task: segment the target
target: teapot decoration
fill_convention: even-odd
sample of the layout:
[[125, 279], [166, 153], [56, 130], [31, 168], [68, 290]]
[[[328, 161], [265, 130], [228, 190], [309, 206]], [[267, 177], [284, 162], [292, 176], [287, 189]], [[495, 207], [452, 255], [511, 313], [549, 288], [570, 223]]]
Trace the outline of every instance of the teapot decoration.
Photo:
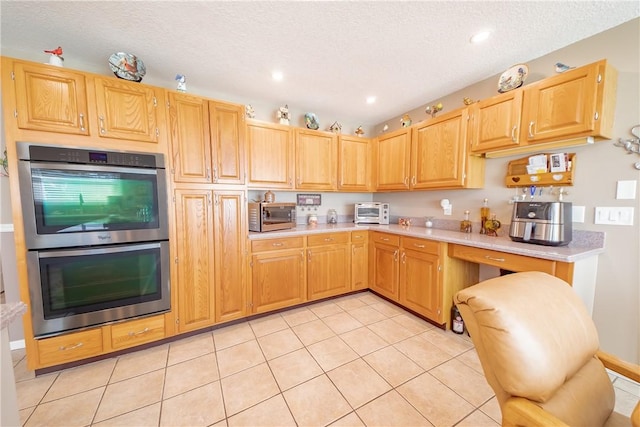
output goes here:
[[269, 190], [264, 194], [264, 202], [267, 203], [274, 203], [275, 201], [275, 194]]

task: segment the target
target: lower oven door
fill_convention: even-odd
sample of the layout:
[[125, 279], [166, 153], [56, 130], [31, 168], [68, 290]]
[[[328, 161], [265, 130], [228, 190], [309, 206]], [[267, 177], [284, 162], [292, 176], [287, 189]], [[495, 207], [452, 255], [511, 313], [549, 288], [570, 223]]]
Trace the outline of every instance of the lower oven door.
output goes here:
[[48, 336], [79, 328], [98, 325], [117, 320], [167, 311], [170, 307], [169, 247], [168, 241], [85, 248], [32, 251], [28, 252], [29, 284], [33, 328], [35, 337]]

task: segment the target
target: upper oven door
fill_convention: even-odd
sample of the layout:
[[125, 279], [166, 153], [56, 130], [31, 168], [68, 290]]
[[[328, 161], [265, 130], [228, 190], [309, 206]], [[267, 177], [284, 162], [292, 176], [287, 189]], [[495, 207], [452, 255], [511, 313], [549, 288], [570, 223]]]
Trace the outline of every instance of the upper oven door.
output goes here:
[[19, 164], [19, 175], [26, 244], [28, 249], [55, 248], [168, 239], [166, 179], [165, 169], [152, 169], [40, 162], [32, 162], [21, 160]]

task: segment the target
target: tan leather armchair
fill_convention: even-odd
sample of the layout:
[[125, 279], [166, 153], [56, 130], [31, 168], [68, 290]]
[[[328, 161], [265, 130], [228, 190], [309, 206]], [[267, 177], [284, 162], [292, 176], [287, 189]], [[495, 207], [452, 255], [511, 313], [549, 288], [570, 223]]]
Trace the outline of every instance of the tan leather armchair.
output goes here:
[[[553, 276], [539, 272], [522, 272], [487, 280], [458, 292], [454, 298], [475, 346], [487, 380], [495, 393], [502, 412], [502, 425], [507, 426], [627, 426], [631, 424], [628, 418], [613, 411], [615, 400], [614, 389], [604, 366], [640, 383], [640, 367], [599, 351], [597, 331], [581, 300], [567, 283]], [[631, 418], [634, 426], [640, 426], [640, 403], [635, 409]]]

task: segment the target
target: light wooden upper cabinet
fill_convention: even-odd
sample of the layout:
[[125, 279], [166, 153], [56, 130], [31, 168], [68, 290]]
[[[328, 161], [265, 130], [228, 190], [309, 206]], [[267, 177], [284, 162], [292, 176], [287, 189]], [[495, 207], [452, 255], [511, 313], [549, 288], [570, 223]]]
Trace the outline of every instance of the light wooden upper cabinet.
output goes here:
[[211, 166], [212, 160], [209, 125], [209, 102], [202, 98], [180, 93], [168, 92], [168, 110], [171, 141], [172, 170], [174, 181], [186, 183], [210, 183], [212, 179]]
[[95, 83], [97, 116], [98, 120], [98, 135], [101, 137], [157, 143], [159, 138], [158, 117], [157, 111], [158, 105], [158, 100], [163, 98], [155, 93], [161, 89], [113, 78], [107, 79], [95, 77]]
[[404, 128], [378, 137], [376, 147], [377, 182], [376, 187], [377, 190], [408, 190], [410, 186], [409, 180], [411, 164], [410, 160], [411, 156], [411, 128]]
[[89, 127], [87, 116], [86, 78], [83, 74], [51, 66], [14, 61], [13, 75], [16, 93], [16, 116], [18, 128], [23, 129], [81, 135], [89, 135]]
[[248, 120], [246, 140], [247, 144], [247, 162], [248, 186], [260, 188], [274, 188], [293, 189], [294, 169], [294, 150], [292, 128], [287, 126]]
[[370, 191], [371, 187], [372, 173], [372, 144], [370, 139], [339, 135], [338, 140], [338, 189], [348, 191]]
[[300, 189], [319, 190], [337, 190], [337, 135], [332, 133], [299, 128], [298, 127], [295, 131], [296, 163], [296, 188]]
[[469, 107], [469, 140], [471, 151], [475, 153], [482, 153], [494, 149], [505, 149], [516, 147], [520, 144], [520, 133], [523, 91], [515, 90], [487, 99], [481, 100]]
[[575, 138], [585, 136], [594, 136], [610, 138], [615, 104], [617, 72], [604, 61], [600, 61], [543, 80], [524, 89], [524, 101], [521, 138], [529, 143], [543, 142], [565, 138]]
[[244, 163], [245, 145], [244, 106], [235, 104], [216, 102], [209, 102], [209, 120], [211, 132], [211, 143], [213, 147], [213, 183], [230, 184], [244, 184], [245, 180]]
[[484, 183], [484, 159], [470, 155], [466, 147], [467, 135], [467, 109], [459, 109], [443, 115], [437, 118], [428, 120], [415, 125], [412, 130], [412, 148], [411, 189], [468, 188], [482, 187]]
[[243, 317], [248, 314], [246, 281], [244, 276], [246, 261], [245, 257], [246, 231], [247, 224], [246, 217], [246, 202], [244, 191], [240, 190], [214, 191], [215, 267], [215, 322], [222, 322]]

